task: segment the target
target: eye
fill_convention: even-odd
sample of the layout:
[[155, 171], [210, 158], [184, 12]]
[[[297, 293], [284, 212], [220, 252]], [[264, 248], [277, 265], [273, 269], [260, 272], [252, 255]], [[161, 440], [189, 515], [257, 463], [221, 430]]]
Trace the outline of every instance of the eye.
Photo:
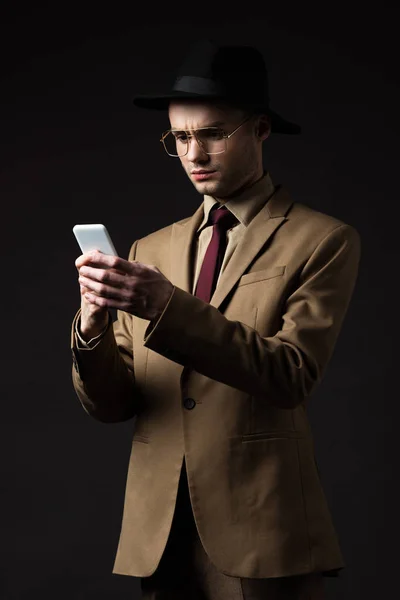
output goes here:
[[205, 140], [212, 141], [220, 140], [223, 139], [224, 135], [223, 131], [220, 129], [209, 128], [211, 129], [205, 129], [198, 133], [201, 133], [201, 137]]
[[175, 132], [173, 134], [176, 140], [182, 142], [187, 142], [188, 138], [188, 135], [184, 132]]

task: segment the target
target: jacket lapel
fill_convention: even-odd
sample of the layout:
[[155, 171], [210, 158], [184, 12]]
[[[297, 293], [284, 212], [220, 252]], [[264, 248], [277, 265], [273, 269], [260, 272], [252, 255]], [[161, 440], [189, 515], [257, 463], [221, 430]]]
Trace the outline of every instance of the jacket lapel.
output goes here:
[[279, 187], [270, 198], [253, 219], [247, 228], [245, 234], [240, 240], [232, 256], [225, 269], [222, 273], [217, 286], [210, 301], [211, 305], [218, 308], [227, 296], [260, 251], [280, 225], [286, 220], [285, 216], [293, 202], [284, 188]]
[[[286, 220], [285, 216], [293, 203], [284, 187], [277, 187], [273, 195], [252, 220], [221, 276], [216, 289], [211, 299], [210, 304], [218, 308], [235, 285], [253, 260], [276, 230]], [[178, 287], [190, 293], [192, 292], [194, 248], [196, 231], [200, 224], [203, 217], [203, 204], [201, 204], [192, 217], [182, 222], [173, 224], [171, 246], [171, 281]]]
[[202, 220], [204, 214], [203, 209], [203, 204], [201, 204], [193, 215], [187, 219], [177, 223], [173, 223], [171, 238], [171, 276], [170, 278], [173, 284], [187, 292], [192, 292], [193, 271], [194, 245], [196, 237], [196, 232]]

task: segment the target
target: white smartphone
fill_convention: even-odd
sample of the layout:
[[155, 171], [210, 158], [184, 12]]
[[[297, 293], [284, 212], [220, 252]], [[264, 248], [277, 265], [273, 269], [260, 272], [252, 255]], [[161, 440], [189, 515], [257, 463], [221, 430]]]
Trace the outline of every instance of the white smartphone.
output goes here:
[[109, 234], [106, 228], [103, 224], [78, 224], [73, 227], [73, 232], [80, 247], [83, 253], [97, 249], [105, 254], [118, 256], [116, 250]]

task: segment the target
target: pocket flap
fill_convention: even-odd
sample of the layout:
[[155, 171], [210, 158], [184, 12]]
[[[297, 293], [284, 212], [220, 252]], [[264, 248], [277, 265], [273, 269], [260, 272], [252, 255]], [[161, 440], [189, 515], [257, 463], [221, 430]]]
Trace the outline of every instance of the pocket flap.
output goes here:
[[286, 267], [284, 266], [274, 266], [276, 267], [271, 267], [267, 269], [260, 270], [248, 273], [243, 275], [239, 281], [238, 286], [240, 286], [255, 282], [272, 278], [283, 275], [285, 271]]

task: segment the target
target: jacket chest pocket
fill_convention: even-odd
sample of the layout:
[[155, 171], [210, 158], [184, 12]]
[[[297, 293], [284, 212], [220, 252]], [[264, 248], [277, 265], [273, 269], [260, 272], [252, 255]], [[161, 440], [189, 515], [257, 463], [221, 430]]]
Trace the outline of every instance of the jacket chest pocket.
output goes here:
[[283, 275], [285, 274], [286, 266], [274, 266], [244, 274], [240, 279], [234, 292], [229, 305], [226, 310], [225, 315], [228, 319], [239, 321], [257, 330], [263, 331], [263, 335], [273, 335], [272, 330], [275, 334], [276, 327], [277, 313], [282, 300], [282, 285], [284, 281]]
[[239, 279], [238, 287], [240, 287], [253, 283], [266, 280], [271, 279], [282, 276], [285, 272], [286, 266], [275, 266], [269, 268], [256, 271], [245, 274]]

